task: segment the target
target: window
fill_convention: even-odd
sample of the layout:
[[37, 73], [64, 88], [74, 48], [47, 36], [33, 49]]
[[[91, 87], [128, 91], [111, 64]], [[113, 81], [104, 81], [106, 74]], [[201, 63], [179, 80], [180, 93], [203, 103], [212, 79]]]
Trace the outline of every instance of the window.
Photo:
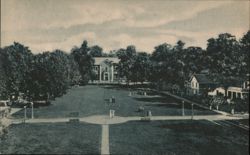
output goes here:
[[104, 80], [107, 81], [109, 80], [108, 75], [108, 73], [105, 73], [104, 76]]
[[196, 83], [196, 88], [198, 88], [198, 83]]

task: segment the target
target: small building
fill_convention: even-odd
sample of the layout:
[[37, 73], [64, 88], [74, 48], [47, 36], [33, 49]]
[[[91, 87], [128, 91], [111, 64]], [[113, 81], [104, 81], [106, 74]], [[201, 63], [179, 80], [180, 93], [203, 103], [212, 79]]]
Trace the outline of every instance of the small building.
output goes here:
[[245, 80], [242, 84], [238, 86], [234, 86], [228, 87], [227, 92], [227, 97], [231, 99], [239, 98], [243, 99], [249, 97], [249, 79], [247, 80]]
[[208, 93], [209, 96], [217, 96], [222, 95], [223, 96], [227, 96], [227, 92], [225, 88], [223, 87], [218, 87], [213, 90], [209, 92]]
[[208, 92], [209, 97], [210, 96], [213, 96], [222, 95], [230, 99], [234, 99], [239, 98], [243, 99], [248, 97], [249, 95], [249, 80], [245, 80], [247, 81], [242, 82], [242, 84], [238, 84], [229, 86], [227, 89], [223, 87], [219, 87], [215, 89], [212, 91]]
[[208, 78], [206, 74], [193, 74], [189, 80], [190, 81], [186, 81], [186, 84], [185, 84], [187, 92], [185, 92], [189, 95], [201, 95], [212, 88], [215, 84]]
[[117, 83], [119, 81], [117, 69], [117, 64], [119, 63], [119, 59], [115, 57], [94, 57], [95, 62], [93, 67], [94, 77], [91, 81], [91, 82], [96, 83]]

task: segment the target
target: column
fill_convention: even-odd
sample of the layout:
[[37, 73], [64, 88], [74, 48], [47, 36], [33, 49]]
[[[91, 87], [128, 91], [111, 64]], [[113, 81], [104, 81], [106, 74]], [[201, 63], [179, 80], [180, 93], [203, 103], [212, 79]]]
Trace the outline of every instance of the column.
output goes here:
[[111, 82], [113, 82], [114, 72], [114, 67], [112, 63], [111, 68]]
[[101, 82], [101, 65], [99, 65], [99, 82]]

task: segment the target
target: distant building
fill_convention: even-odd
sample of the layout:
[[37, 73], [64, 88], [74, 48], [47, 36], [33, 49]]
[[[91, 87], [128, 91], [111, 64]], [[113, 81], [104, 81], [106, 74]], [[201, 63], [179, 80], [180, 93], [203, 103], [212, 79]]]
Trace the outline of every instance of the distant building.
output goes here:
[[249, 80], [250, 79], [246, 80], [239, 86], [234, 86], [228, 87], [227, 92], [227, 97], [231, 99], [239, 98], [243, 99], [248, 97], [249, 95]]
[[91, 82], [98, 83], [117, 83], [119, 80], [117, 70], [117, 64], [119, 63], [119, 59], [114, 57], [94, 57], [95, 62], [93, 68], [93, 72], [95, 73], [95, 77], [91, 80]]
[[219, 96], [217, 95], [227, 96], [227, 92], [225, 88], [223, 87], [218, 87], [213, 90], [209, 92], [208, 93], [209, 96]]
[[186, 81], [185, 88], [186, 86], [186, 91], [188, 92], [185, 92], [189, 95], [201, 95], [206, 91], [212, 88], [213, 86], [214, 88], [214, 83], [208, 78], [206, 74], [193, 74], [189, 80], [190, 81]]
[[243, 84], [233, 85], [228, 87], [227, 89], [223, 87], [219, 87], [215, 89], [212, 91], [208, 92], [209, 97], [210, 96], [213, 96], [222, 95], [230, 99], [234, 99], [239, 98], [243, 99], [248, 97], [249, 95], [249, 80], [245, 80], [245, 81], [241, 83]]

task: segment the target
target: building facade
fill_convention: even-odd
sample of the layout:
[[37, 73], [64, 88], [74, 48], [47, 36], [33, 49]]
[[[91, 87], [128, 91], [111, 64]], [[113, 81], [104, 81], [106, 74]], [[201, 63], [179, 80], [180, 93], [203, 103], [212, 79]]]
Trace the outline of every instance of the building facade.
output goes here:
[[214, 87], [214, 83], [212, 82], [208, 79], [206, 74], [196, 74], [192, 75], [189, 81], [187, 81], [185, 85], [186, 89], [186, 94], [191, 95], [201, 95], [205, 92], [213, 87]]
[[119, 81], [118, 73], [117, 68], [117, 64], [119, 63], [119, 59], [114, 57], [96, 57], [94, 58], [95, 62], [94, 65], [92, 69], [93, 69], [94, 77], [90, 82], [95, 83], [118, 83]]
[[219, 87], [215, 89], [212, 91], [208, 92], [208, 95], [211, 96], [223, 95], [223, 96], [228, 98], [229, 99], [235, 99], [239, 98], [243, 99], [248, 97], [249, 95], [249, 80], [244, 81], [241, 85], [237, 86], [231, 86], [227, 88], [227, 89], [223, 87]]

